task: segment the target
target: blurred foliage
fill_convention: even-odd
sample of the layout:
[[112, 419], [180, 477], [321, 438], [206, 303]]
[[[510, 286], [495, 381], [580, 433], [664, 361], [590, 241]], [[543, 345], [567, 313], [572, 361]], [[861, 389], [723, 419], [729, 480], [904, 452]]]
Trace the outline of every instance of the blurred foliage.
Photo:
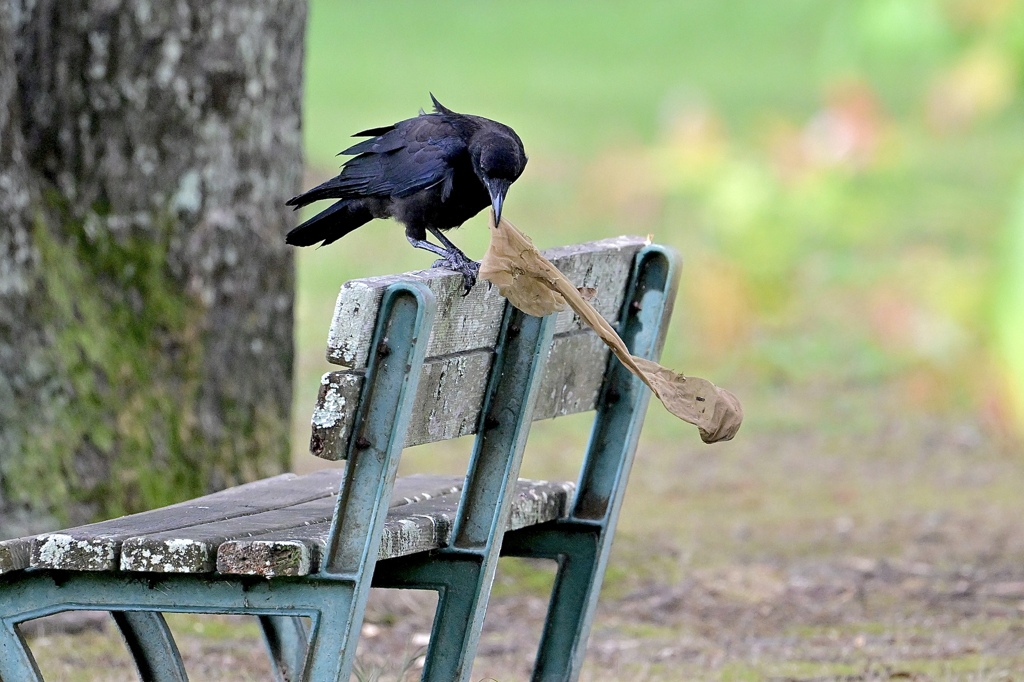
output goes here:
[[[1007, 217], [1024, 157], [1024, 0], [903, 0], [744, 2], [646, 2], [626, 8], [609, 0], [499, 3], [437, 2], [335, 3], [313, 2], [309, 41], [306, 134], [312, 181], [337, 172], [333, 155], [353, 131], [410, 116], [432, 90], [449, 108], [498, 118], [519, 130], [532, 160], [507, 202], [508, 216], [542, 247], [630, 232], [650, 234], [685, 254], [684, 292], [665, 358], [668, 365], [746, 390], [749, 426], [786, 417], [770, 409], [771, 397], [793, 383], [826, 386], [885, 382], [903, 392], [909, 409], [972, 412], [1007, 431], [1024, 417], [1008, 396], [1022, 393], [1019, 335], [1024, 307], [1018, 292], [1024, 253], [1003, 250], [1005, 230], [1024, 231], [1024, 220]], [[304, 252], [300, 261], [299, 343], [304, 353], [298, 410], [304, 413], [322, 365], [317, 359], [336, 286], [347, 278], [427, 266], [429, 260], [405, 247], [395, 227], [371, 226], [320, 252]], [[487, 243], [482, 219], [476, 219], [453, 238], [477, 258]], [[650, 432], [670, 439], [677, 426], [657, 416]]]
[[1002, 256], [1002, 272], [994, 303], [994, 342], [995, 372], [1005, 380], [997, 383], [1003, 390], [1005, 419], [1024, 433], [1024, 176], [1022, 176], [1014, 201], [1013, 209], [1007, 225], [1007, 233]]

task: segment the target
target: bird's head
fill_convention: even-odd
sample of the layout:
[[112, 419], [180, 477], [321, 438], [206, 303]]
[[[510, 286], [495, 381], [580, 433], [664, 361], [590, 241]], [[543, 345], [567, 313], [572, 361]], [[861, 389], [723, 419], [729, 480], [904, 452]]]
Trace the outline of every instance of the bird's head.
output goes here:
[[500, 220], [503, 202], [510, 186], [522, 173], [527, 162], [527, 158], [521, 140], [512, 130], [504, 126], [505, 130], [487, 133], [472, 142], [471, 152], [475, 172], [488, 190], [494, 212], [496, 225]]

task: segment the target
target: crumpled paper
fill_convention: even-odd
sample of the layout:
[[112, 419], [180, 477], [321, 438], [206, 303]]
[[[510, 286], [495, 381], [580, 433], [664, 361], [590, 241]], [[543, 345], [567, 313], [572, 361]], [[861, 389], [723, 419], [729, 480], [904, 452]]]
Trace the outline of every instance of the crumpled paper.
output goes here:
[[480, 267], [479, 276], [497, 286], [500, 293], [517, 308], [531, 315], [542, 316], [563, 310], [567, 305], [598, 334], [622, 363], [645, 383], [673, 415], [698, 427], [702, 441], [710, 443], [732, 439], [740, 427], [742, 420], [742, 407], [734, 394], [700, 377], [687, 377], [664, 367], [655, 362], [631, 355], [625, 344], [612, 327], [584, 297], [592, 299], [593, 291], [577, 289], [555, 266], [542, 256], [529, 238], [504, 218], [496, 227], [491, 213], [490, 229], [491, 241]]

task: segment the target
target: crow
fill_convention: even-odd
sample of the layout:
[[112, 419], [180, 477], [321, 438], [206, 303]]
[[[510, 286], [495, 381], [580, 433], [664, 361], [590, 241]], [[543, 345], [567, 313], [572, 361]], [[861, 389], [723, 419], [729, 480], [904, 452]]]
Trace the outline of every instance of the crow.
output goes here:
[[[466, 293], [474, 285], [479, 266], [454, 245], [442, 232], [455, 228], [490, 205], [497, 225], [509, 187], [523, 172], [527, 159], [522, 141], [511, 127], [486, 118], [457, 113], [441, 105], [431, 92], [434, 114], [420, 111], [420, 115], [391, 125], [359, 132], [353, 137], [370, 137], [338, 154], [351, 156], [337, 176], [289, 200], [286, 204], [297, 209], [322, 199], [339, 199], [332, 205], [288, 232], [286, 243], [297, 246], [328, 245], [375, 218], [393, 218], [404, 225], [408, 242], [442, 257], [432, 267], [444, 267], [463, 274]], [[441, 243], [440, 247], [426, 240], [428, 231]]]

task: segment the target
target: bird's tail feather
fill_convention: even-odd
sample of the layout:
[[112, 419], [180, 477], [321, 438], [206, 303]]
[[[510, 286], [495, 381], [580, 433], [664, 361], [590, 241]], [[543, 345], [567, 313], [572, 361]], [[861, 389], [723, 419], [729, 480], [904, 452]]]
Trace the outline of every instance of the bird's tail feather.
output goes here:
[[295, 246], [310, 246], [322, 241], [322, 245], [327, 245], [337, 240], [373, 219], [371, 211], [358, 200], [341, 200], [288, 232], [286, 236], [286, 243]]
[[344, 198], [339, 183], [339, 178], [335, 177], [303, 193], [289, 199], [286, 203], [287, 206], [291, 206], [297, 209], [319, 200], [334, 198], [339, 199]]

